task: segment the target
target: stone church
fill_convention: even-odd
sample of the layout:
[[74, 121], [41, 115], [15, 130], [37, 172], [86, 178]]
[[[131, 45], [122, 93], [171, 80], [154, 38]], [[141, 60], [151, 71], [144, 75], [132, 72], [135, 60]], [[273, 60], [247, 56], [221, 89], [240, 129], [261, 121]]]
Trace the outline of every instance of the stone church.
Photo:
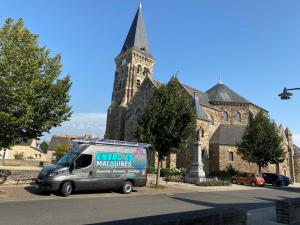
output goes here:
[[[232, 90], [220, 81], [216, 85], [212, 87], [205, 92], [200, 91], [185, 84], [181, 83], [182, 89], [188, 93], [194, 106], [197, 117], [197, 130], [199, 142], [201, 143], [202, 157], [205, 172], [207, 176], [213, 171], [222, 170], [226, 170], [230, 165], [236, 169], [247, 172], [257, 172], [258, 168], [255, 164], [251, 164], [241, 159], [237, 154], [236, 144], [240, 141], [250, 119], [254, 117], [261, 110], [267, 112], [265, 109], [249, 101]], [[153, 92], [161, 83], [155, 80], [153, 76], [153, 68], [155, 60], [150, 51], [141, 6], [140, 4], [120, 53], [115, 59], [116, 66], [111, 103], [107, 112], [107, 121], [105, 139], [112, 139], [130, 141], [136, 141], [137, 120], [141, 117], [144, 108], [151, 97]], [[275, 172], [292, 177], [300, 182], [300, 153], [298, 148], [293, 145], [291, 132], [288, 128], [284, 129], [280, 124], [278, 131], [283, 138], [283, 143], [286, 154], [286, 159], [278, 165], [271, 165], [267, 168], [263, 168], [263, 171]], [[176, 155], [172, 155], [165, 161], [165, 166], [170, 167], [185, 167], [189, 168], [191, 154], [189, 150]], [[152, 163], [155, 164], [155, 156], [152, 155]]]

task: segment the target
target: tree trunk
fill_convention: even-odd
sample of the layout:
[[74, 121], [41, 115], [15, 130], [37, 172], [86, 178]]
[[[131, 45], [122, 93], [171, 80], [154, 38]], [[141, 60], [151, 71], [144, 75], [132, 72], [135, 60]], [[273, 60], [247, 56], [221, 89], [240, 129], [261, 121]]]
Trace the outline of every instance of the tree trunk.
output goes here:
[[280, 174], [280, 172], [279, 169], [280, 171], [279, 164], [280, 163], [276, 163], [276, 174]]
[[261, 166], [259, 164], [258, 168], [259, 166], [259, 173], [261, 173]]
[[159, 156], [158, 158], [157, 170], [156, 181], [156, 187], [160, 186], [159, 185], [160, 172], [161, 164], [161, 160]]

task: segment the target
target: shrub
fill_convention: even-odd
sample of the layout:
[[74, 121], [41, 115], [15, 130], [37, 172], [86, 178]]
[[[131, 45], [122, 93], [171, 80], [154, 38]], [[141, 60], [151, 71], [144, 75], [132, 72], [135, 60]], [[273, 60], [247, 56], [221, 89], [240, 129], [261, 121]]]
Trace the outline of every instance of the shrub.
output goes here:
[[162, 168], [160, 172], [161, 177], [166, 177], [170, 175], [173, 176], [180, 176], [178, 175], [185, 176], [187, 172], [188, 171], [184, 168]]
[[205, 181], [201, 181], [200, 183], [198, 180], [195, 184], [198, 186], [230, 186], [231, 184], [231, 182], [224, 180], [209, 180]]
[[161, 177], [165, 177], [169, 175], [170, 173], [170, 168], [162, 168], [160, 171], [160, 175]]
[[212, 171], [210, 174], [211, 177], [226, 178], [238, 175], [242, 173], [242, 172], [235, 169], [230, 165], [229, 165], [226, 170]]
[[22, 152], [14, 154], [14, 158], [17, 160], [23, 160], [24, 158], [24, 152]]
[[156, 173], [156, 171], [155, 167], [151, 166], [150, 165], [147, 169], [147, 173], [154, 174]]

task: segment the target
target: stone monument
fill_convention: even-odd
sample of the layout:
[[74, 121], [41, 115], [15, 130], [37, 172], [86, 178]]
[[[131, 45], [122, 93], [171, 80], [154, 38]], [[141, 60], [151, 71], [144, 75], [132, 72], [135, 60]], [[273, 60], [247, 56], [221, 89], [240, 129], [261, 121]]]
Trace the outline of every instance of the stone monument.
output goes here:
[[194, 183], [198, 181], [204, 181], [205, 179], [204, 165], [202, 161], [202, 154], [201, 141], [201, 137], [200, 130], [198, 130], [197, 133], [197, 138], [195, 142], [193, 143], [192, 154], [192, 165], [187, 178], [186, 181], [189, 183]]

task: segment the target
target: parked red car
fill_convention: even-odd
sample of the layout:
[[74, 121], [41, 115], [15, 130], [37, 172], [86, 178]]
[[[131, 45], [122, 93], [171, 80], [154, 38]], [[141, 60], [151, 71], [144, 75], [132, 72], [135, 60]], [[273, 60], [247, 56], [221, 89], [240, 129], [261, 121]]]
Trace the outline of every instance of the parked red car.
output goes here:
[[264, 186], [265, 182], [265, 181], [261, 174], [247, 173], [243, 173], [237, 176], [232, 179], [232, 182], [236, 184], [245, 184], [253, 186]]

